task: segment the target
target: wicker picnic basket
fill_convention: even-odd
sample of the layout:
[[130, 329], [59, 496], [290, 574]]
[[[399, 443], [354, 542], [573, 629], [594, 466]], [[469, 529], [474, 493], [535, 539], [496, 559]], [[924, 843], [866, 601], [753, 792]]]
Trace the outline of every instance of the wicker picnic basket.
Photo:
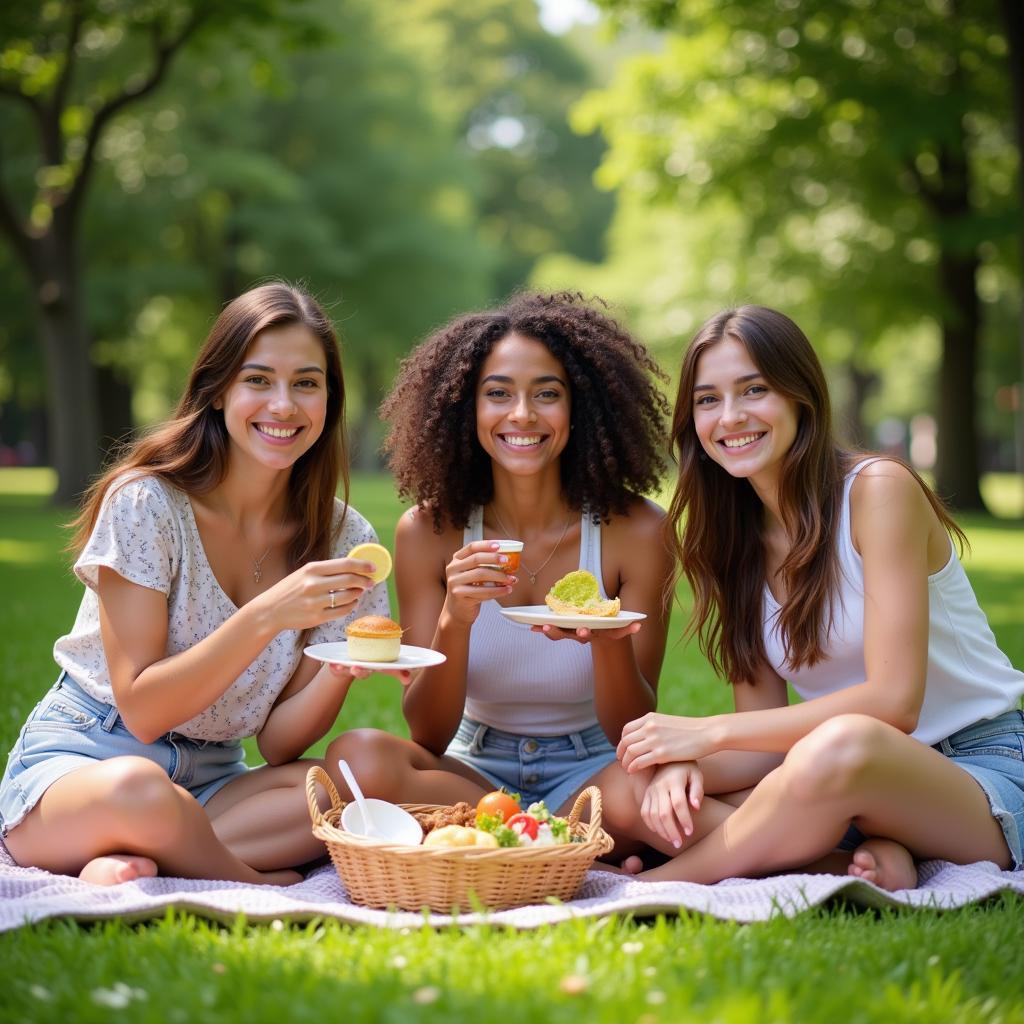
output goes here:
[[[601, 827], [601, 795], [598, 787], [588, 787], [578, 797], [568, 817], [571, 833], [583, 841], [553, 846], [517, 848], [443, 848], [386, 844], [349, 833], [340, 828], [340, 816], [344, 805], [332, 781], [323, 769], [316, 765], [307, 772], [306, 791], [314, 836], [325, 842], [331, 858], [351, 900], [367, 907], [419, 910], [425, 907], [444, 913], [483, 907], [494, 911], [554, 899], [568, 900], [574, 897], [595, 858], [612, 850], [613, 841]], [[404, 808], [419, 819], [438, 810], [438, 805], [402, 804]], [[325, 813], [320, 810], [316, 789], [318, 783], [327, 791], [332, 805]], [[589, 801], [591, 822], [581, 822], [580, 816]]]

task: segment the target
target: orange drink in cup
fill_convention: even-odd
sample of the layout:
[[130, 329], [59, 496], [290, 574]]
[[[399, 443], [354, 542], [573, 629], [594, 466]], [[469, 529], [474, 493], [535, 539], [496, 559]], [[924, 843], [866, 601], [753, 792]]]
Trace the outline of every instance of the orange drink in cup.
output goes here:
[[497, 540], [499, 546], [496, 554], [504, 556], [508, 561], [501, 563], [488, 564], [484, 567], [492, 568], [507, 574], [513, 574], [519, 569], [521, 553], [524, 543], [518, 540]]

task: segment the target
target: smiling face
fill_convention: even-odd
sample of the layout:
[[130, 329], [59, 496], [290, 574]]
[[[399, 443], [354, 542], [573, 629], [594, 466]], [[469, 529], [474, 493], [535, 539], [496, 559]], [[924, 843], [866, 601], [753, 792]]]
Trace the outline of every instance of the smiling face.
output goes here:
[[476, 424], [478, 441], [494, 462], [495, 469], [500, 467], [515, 475], [528, 475], [540, 472], [547, 466], [556, 466], [569, 438], [571, 401], [568, 378], [564, 368], [545, 345], [534, 339], [513, 332], [495, 345], [482, 365], [476, 391]]
[[693, 395], [693, 423], [698, 438], [706, 454], [734, 477], [749, 479], [760, 492], [763, 486], [773, 487], [777, 485], [780, 468], [797, 435], [798, 413], [797, 404], [772, 388], [765, 379], [742, 343], [728, 337], [704, 349], [697, 363]]
[[233, 381], [213, 407], [223, 410], [225, 424], [231, 441], [231, 458], [275, 470], [287, 470], [313, 446], [323, 431], [327, 408], [326, 359], [322, 345], [310, 330], [302, 324], [288, 324], [264, 329], [253, 340]]

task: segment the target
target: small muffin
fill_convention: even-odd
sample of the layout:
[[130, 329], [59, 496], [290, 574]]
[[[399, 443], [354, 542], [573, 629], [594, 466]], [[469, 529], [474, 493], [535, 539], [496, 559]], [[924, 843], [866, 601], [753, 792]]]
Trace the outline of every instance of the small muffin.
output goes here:
[[346, 627], [346, 635], [348, 643], [348, 656], [355, 661], [382, 662], [392, 662], [398, 660], [400, 653], [401, 639], [403, 631], [399, 624], [387, 617], [370, 615], [356, 619]]

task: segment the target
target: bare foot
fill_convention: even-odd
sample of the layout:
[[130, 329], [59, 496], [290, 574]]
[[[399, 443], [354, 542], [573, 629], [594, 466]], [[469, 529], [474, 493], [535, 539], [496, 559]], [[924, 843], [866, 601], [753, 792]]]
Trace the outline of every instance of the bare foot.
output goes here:
[[644, 870], [644, 864], [641, 858], [636, 855], [631, 855], [622, 861], [621, 867], [623, 874], [636, 875]]
[[632, 855], [627, 857], [618, 864], [612, 862], [597, 860], [592, 865], [592, 869], [611, 873], [634, 876], [638, 874], [644, 870], [644, 863], [638, 855]]
[[107, 855], [95, 858], [87, 863], [79, 874], [79, 878], [93, 884], [109, 886], [132, 881], [144, 877], [155, 877], [158, 873], [156, 863], [148, 857], [131, 855]]
[[917, 888], [918, 883], [917, 869], [911, 854], [904, 846], [892, 840], [880, 838], [871, 838], [862, 843], [855, 851], [848, 869], [849, 874], [863, 879], [889, 891]]

